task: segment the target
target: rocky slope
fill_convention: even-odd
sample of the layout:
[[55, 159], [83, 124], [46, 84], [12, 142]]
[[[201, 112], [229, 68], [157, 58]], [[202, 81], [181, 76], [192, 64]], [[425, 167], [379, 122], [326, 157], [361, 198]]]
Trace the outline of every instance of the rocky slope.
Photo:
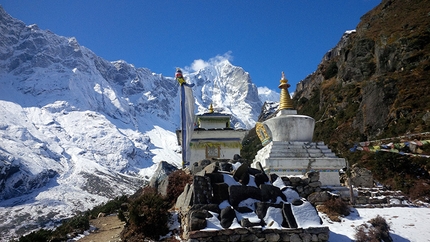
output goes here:
[[[430, 39], [429, 20], [430, 4], [425, 1], [401, 1], [385, 0], [377, 7], [363, 16], [355, 31], [346, 32], [337, 45], [324, 56], [316, 71], [298, 84], [294, 99], [297, 101], [298, 110], [314, 117], [320, 126], [329, 126], [336, 127], [336, 134], [347, 132], [356, 134], [347, 139], [351, 142], [390, 136], [395, 136], [407, 133], [415, 133], [428, 130], [430, 123], [428, 111], [430, 98], [430, 89], [428, 76], [430, 69]], [[314, 138], [329, 139], [320, 130]]]
[[[399, 183], [391, 181], [392, 184], [409, 183], [401, 188], [407, 190], [415, 185], [416, 179], [424, 179], [423, 182], [428, 183], [430, 165], [427, 159], [419, 159], [404, 157], [393, 157], [377, 158], [382, 154], [352, 154], [348, 150], [359, 142], [426, 132], [430, 130], [430, 82], [429, 78], [430, 68], [430, 2], [411, 0], [383, 0], [378, 6], [363, 16], [356, 29], [345, 33], [337, 45], [324, 56], [316, 71], [298, 84], [294, 99], [298, 112], [314, 117], [316, 121], [314, 140], [321, 140], [330, 145], [331, 149], [341, 156], [349, 158], [351, 163], [360, 162], [373, 169], [374, 173], [398, 176]], [[426, 136], [418, 135], [409, 139], [424, 139]], [[404, 163], [413, 164], [413, 168], [402, 167]], [[388, 177], [379, 176], [378, 179], [390, 181]], [[399, 169], [399, 172], [390, 173], [394, 169]], [[401, 138], [390, 140], [395, 143]], [[383, 164], [375, 163], [379, 159]], [[406, 177], [412, 181], [405, 182]]]

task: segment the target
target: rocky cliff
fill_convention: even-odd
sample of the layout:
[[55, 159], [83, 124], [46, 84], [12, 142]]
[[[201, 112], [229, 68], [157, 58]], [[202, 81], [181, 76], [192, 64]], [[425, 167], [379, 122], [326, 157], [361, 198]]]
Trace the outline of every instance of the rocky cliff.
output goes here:
[[[314, 140], [323, 141], [340, 156], [348, 158], [351, 163], [358, 163], [371, 169], [378, 180], [402, 190], [416, 197], [430, 197], [429, 180], [430, 163], [429, 159], [411, 152], [404, 144], [396, 152], [404, 155], [381, 152], [377, 153], [359, 152], [351, 153], [349, 149], [359, 142], [395, 137], [386, 143], [428, 139], [428, 135], [422, 135], [430, 130], [430, 27], [430, 2], [414, 0], [383, 0], [379, 5], [362, 17], [355, 30], [345, 32], [336, 46], [325, 54], [316, 71], [299, 83], [293, 99], [298, 112], [315, 118], [316, 122]], [[423, 145], [421, 155], [430, 153], [429, 146]], [[406, 151], [413, 155], [406, 156]]]
[[294, 98], [298, 112], [314, 117], [317, 122], [314, 138], [318, 140], [323, 140], [344, 151], [354, 142], [401, 135], [409, 133], [417, 133], [429, 130], [430, 120], [429, 108], [430, 96], [430, 82], [428, 78], [430, 69], [430, 28], [430, 2], [411, 0], [402, 1], [396, 0], [384, 0], [376, 7], [361, 18], [356, 30], [345, 32], [338, 44], [324, 56], [316, 71], [298, 84]]

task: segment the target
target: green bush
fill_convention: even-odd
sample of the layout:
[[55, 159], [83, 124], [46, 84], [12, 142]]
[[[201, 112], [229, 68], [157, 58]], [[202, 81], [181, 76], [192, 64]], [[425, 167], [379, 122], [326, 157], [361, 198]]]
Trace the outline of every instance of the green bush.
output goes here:
[[117, 197], [114, 199], [109, 201], [105, 204], [102, 204], [95, 207], [90, 211], [90, 214], [92, 218], [96, 218], [97, 217], [99, 213], [103, 213], [108, 214], [116, 213], [121, 209], [121, 205], [128, 202], [128, 197], [124, 195], [122, 196]]
[[57, 238], [65, 238], [68, 233], [70, 233], [78, 231], [81, 233], [86, 230], [90, 229], [89, 217], [89, 213], [87, 212], [75, 216], [64, 222], [58, 227], [57, 227], [53, 233], [54, 237]]
[[31, 232], [31, 233], [25, 236], [23, 236], [17, 241], [22, 242], [43, 242], [50, 241], [53, 233], [51, 230], [39, 229], [41, 230]]

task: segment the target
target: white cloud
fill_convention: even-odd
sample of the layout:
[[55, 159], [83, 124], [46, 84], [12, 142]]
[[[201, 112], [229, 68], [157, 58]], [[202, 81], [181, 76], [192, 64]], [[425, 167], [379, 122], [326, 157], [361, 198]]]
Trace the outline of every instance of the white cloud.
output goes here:
[[233, 56], [231, 55], [231, 51], [229, 51], [222, 55], [218, 55], [209, 59], [208, 61], [205, 61], [201, 59], [197, 59], [192, 62], [191, 66], [187, 66], [184, 68], [182, 68], [188, 72], [195, 72], [204, 68], [210, 65], [215, 65], [224, 61], [231, 61], [233, 60]]
[[193, 60], [195, 61], [191, 64], [191, 68], [193, 71], [197, 71], [204, 68], [209, 65], [209, 63], [201, 59], [197, 59], [199, 60]]

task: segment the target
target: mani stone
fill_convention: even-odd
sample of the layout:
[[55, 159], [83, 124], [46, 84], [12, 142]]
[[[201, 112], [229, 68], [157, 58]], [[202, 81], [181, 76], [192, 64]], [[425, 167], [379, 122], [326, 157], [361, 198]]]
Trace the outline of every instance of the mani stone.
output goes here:
[[234, 206], [232, 207], [237, 207], [240, 202], [249, 198], [253, 198], [259, 200], [261, 200], [261, 190], [258, 188], [250, 186], [233, 185], [229, 187], [229, 199], [230, 205]]
[[269, 184], [261, 184], [260, 186], [262, 198], [262, 201], [269, 201], [273, 203], [275, 203], [276, 202], [278, 197], [280, 197], [285, 201], [287, 201], [285, 194], [283, 194], [279, 187], [274, 186]]
[[249, 182], [250, 177], [249, 179], [248, 165], [244, 163], [236, 169], [233, 174], [233, 178], [238, 182], [239, 182], [243, 185], [247, 185]]
[[194, 197], [193, 204], [210, 204], [212, 200], [212, 187], [210, 183], [210, 179], [208, 177], [202, 176], [194, 176], [194, 182], [193, 180], [194, 187], [194, 191], [193, 193]]
[[230, 206], [227, 206], [227, 207], [221, 210], [220, 217], [220, 223], [223, 228], [229, 228], [231, 225], [233, 221], [236, 216], [234, 209]]

